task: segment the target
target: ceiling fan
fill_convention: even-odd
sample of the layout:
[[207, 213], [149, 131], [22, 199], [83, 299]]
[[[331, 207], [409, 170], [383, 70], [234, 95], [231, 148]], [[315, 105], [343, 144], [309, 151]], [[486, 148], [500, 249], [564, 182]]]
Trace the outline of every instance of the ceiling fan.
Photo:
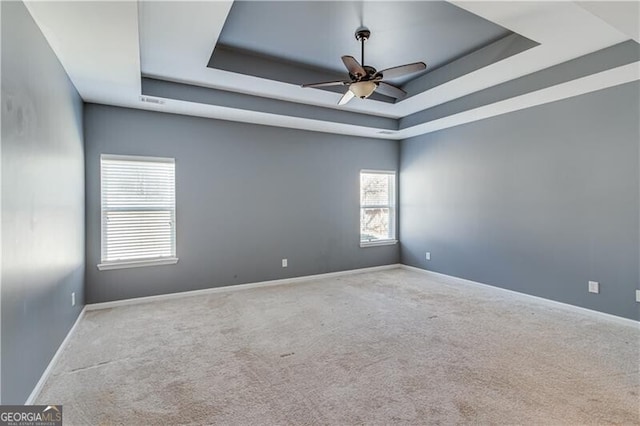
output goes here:
[[370, 37], [371, 33], [369, 29], [365, 27], [359, 27], [355, 33], [355, 38], [361, 42], [361, 61], [362, 65], [353, 57], [348, 55], [342, 56], [342, 60], [349, 73], [349, 79], [317, 83], [306, 84], [302, 85], [303, 88], [329, 86], [348, 85], [349, 88], [339, 101], [337, 105], [343, 105], [349, 102], [352, 98], [357, 96], [362, 99], [368, 98], [375, 91], [384, 95], [398, 99], [402, 98], [407, 95], [405, 91], [384, 81], [426, 69], [426, 64], [422, 62], [411, 63], [386, 69], [378, 72], [374, 67], [365, 65], [364, 58], [364, 43]]

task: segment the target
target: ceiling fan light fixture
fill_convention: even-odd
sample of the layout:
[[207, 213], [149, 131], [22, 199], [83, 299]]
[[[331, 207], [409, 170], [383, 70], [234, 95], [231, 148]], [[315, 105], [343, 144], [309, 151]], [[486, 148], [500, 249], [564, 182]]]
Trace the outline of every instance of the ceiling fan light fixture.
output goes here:
[[424, 62], [419, 62], [402, 65], [378, 71], [373, 67], [365, 64], [364, 59], [364, 50], [365, 42], [371, 35], [370, 31], [365, 27], [361, 27], [356, 30], [355, 37], [361, 44], [361, 64], [353, 56], [345, 55], [341, 57], [342, 61], [349, 73], [349, 79], [307, 84], [303, 84], [302, 87], [347, 86], [348, 84], [348, 89], [339, 100], [338, 105], [346, 105], [354, 96], [363, 99], [367, 99], [376, 90], [382, 95], [397, 99], [402, 99], [408, 94], [402, 89], [386, 82], [385, 79], [392, 79], [423, 70], [427, 67]]
[[362, 99], [368, 98], [375, 90], [377, 87], [376, 83], [372, 81], [362, 81], [358, 82], [350, 84], [349, 90], [354, 93], [355, 96]]

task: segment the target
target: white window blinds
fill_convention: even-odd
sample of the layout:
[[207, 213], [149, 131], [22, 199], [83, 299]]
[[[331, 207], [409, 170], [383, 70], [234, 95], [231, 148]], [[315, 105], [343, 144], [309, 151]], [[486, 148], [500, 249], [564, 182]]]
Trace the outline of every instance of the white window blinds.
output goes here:
[[395, 172], [375, 171], [362, 171], [360, 175], [360, 239], [361, 243], [371, 243], [394, 240], [396, 224], [395, 186], [396, 176]]
[[102, 155], [101, 160], [102, 239], [102, 263], [123, 262], [169, 258], [174, 258], [176, 254], [175, 227], [175, 159], [125, 156]]

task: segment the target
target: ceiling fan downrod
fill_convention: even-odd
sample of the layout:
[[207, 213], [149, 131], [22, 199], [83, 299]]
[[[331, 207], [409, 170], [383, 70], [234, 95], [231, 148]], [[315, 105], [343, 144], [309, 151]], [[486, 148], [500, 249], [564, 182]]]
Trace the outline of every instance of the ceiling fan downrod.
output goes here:
[[370, 31], [367, 27], [361, 26], [356, 30], [355, 34], [355, 38], [359, 41], [361, 42], [361, 65], [364, 66], [365, 64], [364, 57], [364, 53], [365, 47], [364, 49], [365, 42], [370, 36]]

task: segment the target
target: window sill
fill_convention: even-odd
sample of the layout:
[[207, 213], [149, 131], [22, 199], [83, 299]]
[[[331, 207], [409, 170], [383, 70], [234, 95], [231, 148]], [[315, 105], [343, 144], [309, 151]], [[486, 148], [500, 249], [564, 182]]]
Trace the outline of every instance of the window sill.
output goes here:
[[164, 265], [176, 264], [179, 259], [174, 257], [170, 258], [152, 259], [144, 260], [126, 261], [103, 263], [97, 265], [97, 268], [102, 271], [103, 270], [108, 270], [130, 268], [153, 266]]
[[394, 245], [398, 243], [398, 240], [393, 239], [395, 240], [382, 240], [367, 242], [360, 242], [360, 247], [362, 248], [366, 247], [385, 246], [390, 245]]

